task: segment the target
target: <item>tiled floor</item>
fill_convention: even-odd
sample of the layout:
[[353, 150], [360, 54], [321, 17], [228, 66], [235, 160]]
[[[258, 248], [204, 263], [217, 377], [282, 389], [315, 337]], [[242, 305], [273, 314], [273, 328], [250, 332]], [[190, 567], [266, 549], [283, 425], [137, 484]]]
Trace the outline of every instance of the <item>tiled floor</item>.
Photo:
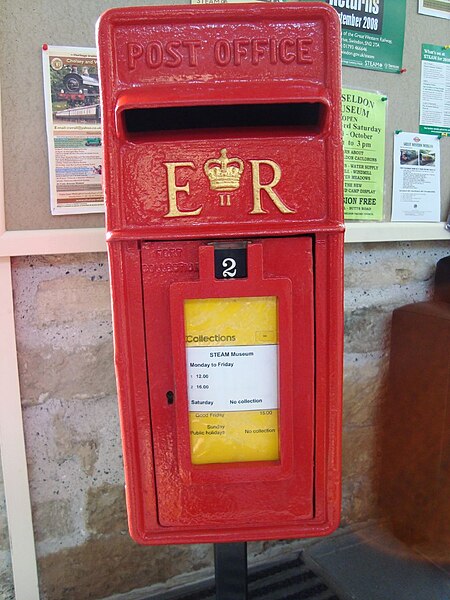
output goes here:
[[377, 525], [371, 525], [355, 531], [346, 532], [326, 539], [307, 548], [304, 554], [307, 563], [320, 572], [333, 585], [344, 600], [450, 600], [450, 563], [433, 562], [421, 553], [408, 547], [396, 539], [386, 530]]

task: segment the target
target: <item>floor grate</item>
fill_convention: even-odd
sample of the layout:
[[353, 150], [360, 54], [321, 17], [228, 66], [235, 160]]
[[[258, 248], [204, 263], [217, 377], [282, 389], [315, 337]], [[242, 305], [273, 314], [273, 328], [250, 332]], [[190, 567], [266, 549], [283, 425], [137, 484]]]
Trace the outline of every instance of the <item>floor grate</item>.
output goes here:
[[[342, 600], [317, 573], [313, 572], [309, 566], [305, 564], [301, 553], [293, 559], [283, 561], [264, 567], [250, 568], [248, 578], [248, 600]], [[206, 582], [201, 589], [200, 586], [187, 593], [174, 594], [174, 590], [167, 599], [173, 600], [215, 600], [215, 587], [213, 582]], [[160, 600], [165, 600], [163, 595]]]

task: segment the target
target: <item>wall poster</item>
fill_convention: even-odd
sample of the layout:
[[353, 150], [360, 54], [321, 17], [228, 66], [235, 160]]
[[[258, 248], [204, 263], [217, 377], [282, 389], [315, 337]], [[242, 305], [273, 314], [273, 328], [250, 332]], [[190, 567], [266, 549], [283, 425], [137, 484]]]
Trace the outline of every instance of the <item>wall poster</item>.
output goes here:
[[338, 11], [342, 27], [342, 57], [344, 66], [356, 67], [372, 70], [399, 73], [402, 67], [406, 9], [406, 0], [325, 0]]
[[385, 126], [387, 97], [381, 94], [348, 89], [344, 88], [342, 92], [343, 131], [344, 145], [344, 215], [346, 220], [382, 220], [383, 215], [384, 170], [385, 158]]
[[44, 87], [50, 176], [50, 198], [52, 215], [104, 212], [102, 185], [102, 150], [99, 95], [99, 85], [96, 49], [47, 46], [45, 43], [43, 50]]
[[394, 137], [394, 166], [392, 208], [392, 221], [440, 222], [440, 154], [439, 137], [431, 135], [420, 135], [416, 133], [400, 132]]
[[423, 44], [422, 49], [421, 84], [420, 107], [420, 120], [419, 131], [422, 133], [441, 135], [450, 135], [450, 48], [446, 48], [442, 46]]

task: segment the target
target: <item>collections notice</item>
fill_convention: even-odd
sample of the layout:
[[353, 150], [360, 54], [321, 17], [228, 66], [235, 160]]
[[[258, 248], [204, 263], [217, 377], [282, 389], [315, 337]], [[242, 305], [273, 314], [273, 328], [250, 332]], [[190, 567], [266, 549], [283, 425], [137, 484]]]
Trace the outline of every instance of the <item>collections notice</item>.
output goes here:
[[224, 463], [231, 462], [274, 460], [279, 459], [278, 438], [278, 332], [277, 297], [259, 297], [194, 299], [185, 301], [186, 358], [191, 450], [192, 464]]

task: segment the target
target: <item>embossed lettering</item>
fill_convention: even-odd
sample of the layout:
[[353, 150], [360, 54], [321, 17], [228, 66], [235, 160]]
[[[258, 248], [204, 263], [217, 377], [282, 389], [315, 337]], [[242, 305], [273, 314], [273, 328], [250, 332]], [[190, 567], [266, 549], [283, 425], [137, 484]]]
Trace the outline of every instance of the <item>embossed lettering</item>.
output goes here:
[[145, 55], [147, 65], [152, 68], [156, 68], [161, 66], [163, 61], [163, 47], [160, 41], [156, 41], [148, 44], [146, 50], [146, 57]]
[[234, 63], [237, 67], [241, 65], [241, 60], [243, 57], [247, 57], [248, 53], [248, 48], [250, 45], [250, 39], [237, 39], [233, 41], [234, 53]]
[[163, 42], [159, 40], [153, 40], [144, 45], [137, 43], [127, 43], [127, 61], [129, 70], [134, 70], [137, 66], [139, 60], [145, 61], [145, 65], [149, 68], [156, 69], [163, 66], [174, 68], [179, 67], [184, 63], [192, 67], [198, 65], [198, 52], [202, 45], [201, 41], [197, 40], [171, 40]]
[[223, 38], [217, 40], [212, 48], [205, 49], [200, 40], [151, 40], [145, 44], [134, 42], [128, 42], [126, 50], [128, 67], [132, 72], [140, 63], [153, 70], [163, 67], [174, 68], [185, 66], [198, 67], [200, 63], [208, 58], [205, 50], [213, 54], [212, 58], [219, 67], [235, 66], [239, 67], [246, 64], [258, 66], [265, 62], [274, 65], [281, 63], [287, 65], [294, 63], [300, 64], [313, 64], [312, 45], [313, 39], [309, 37], [300, 37], [292, 36], [279, 39], [275, 37], [238, 38], [230, 40]]
[[169, 162], [164, 164], [167, 170], [167, 182], [169, 205], [169, 212], [163, 216], [166, 217], [182, 217], [199, 215], [202, 210], [202, 206], [192, 211], [182, 211], [178, 208], [177, 201], [177, 193], [180, 192], [190, 193], [190, 189], [189, 182], [186, 182], [185, 185], [177, 185], [176, 180], [176, 168], [187, 167], [195, 170], [195, 164], [191, 162]]
[[251, 40], [252, 48], [252, 64], [257, 65], [259, 64], [260, 60], [265, 54], [265, 49], [268, 45], [268, 40], [264, 39], [257, 38]]
[[191, 40], [193, 41], [182, 41], [182, 45], [187, 48], [188, 52], [188, 58], [189, 66], [198, 66], [198, 49], [201, 48], [201, 41]]
[[143, 55], [143, 49], [140, 44], [132, 43], [128, 43], [127, 48], [128, 62], [128, 66], [130, 70], [134, 70], [136, 67], [136, 60]]
[[279, 54], [281, 62], [288, 64], [292, 62], [296, 59], [296, 54], [292, 50], [288, 50], [288, 47], [292, 48], [293, 46], [295, 49], [295, 41], [289, 38], [283, 38], [279, 44]]
[[312, 55], [311, 57], [310, 52], [312, 42], [312, 38], [297, 38], [297, 60], [298, 64], [304, 63], [311, 64], [313, 61]]
[[230, 194], [226, 193], [228, 194], [221, 193], [220, 195], [219, 193], [220, 201], [220, 206], [231, 206], [231, 198]]
[[271, 64], [276, 64], [278, 60], [277, 45], [277, 40], [274, 38], [270, 38], [269, 40], [270, 56], [270, 60]]
[[246, 63], [250, 63], [257, 66], [266, 61], [273, 65], [279, 64], [280, 62], [287, 65], [295, 62], [298, 64], [309, 64], [313, 62], [311, 51], [312, 38], [285, 37], [281, 39], [273, 37], [268, 38], [238, 38], [231, 41], [224, 39], [219, 39], [214, 46], [214, 59], [217, 65], [221, 67], [225, 67], [229, 65], [240, 66]]
[[229, 64], [231, 60], [231, 47], [230, 43], [226, 40], [219, 40], [215, 43], [214, 50], [214, 56], [216, 63], [220, 66], [225, 66]]
[[182, 42], [176, 41], [169, 41], [167, 44], [166, 49], [168, 56], [173, 60], [168, 60], [165, 64], [169, 67], [179, 67], [182, 63], [182, 55], [178, 49], [180, 48]]
[[[282, 213], [295, 213], [295, 211], [284, 205], [281, 199], [273, 189], [279, 182], [281, 178], [281, 170], [278, 164], [271, 160], [250, 160], [252, 168], [253, 200], [253, 208], [250, 212], [250, 214], [263, 214], [269, 212], [262, 207], [261, 191], [264, 190], [277, 208]], [[260, 165], [267, 165], [273, 170], [273, 178], [269, 183], [261, 184]]]

